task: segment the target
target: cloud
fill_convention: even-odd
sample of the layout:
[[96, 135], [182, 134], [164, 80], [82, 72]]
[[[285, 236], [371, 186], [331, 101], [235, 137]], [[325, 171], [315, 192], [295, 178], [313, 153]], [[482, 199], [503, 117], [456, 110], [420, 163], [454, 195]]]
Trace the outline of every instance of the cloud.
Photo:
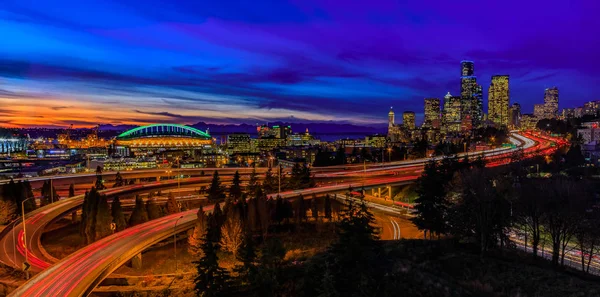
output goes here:
[[51, 107], [51, 109], [56, 111], [66, 109], [74, 107], [72, 106], [53, 106], [55, 107]]

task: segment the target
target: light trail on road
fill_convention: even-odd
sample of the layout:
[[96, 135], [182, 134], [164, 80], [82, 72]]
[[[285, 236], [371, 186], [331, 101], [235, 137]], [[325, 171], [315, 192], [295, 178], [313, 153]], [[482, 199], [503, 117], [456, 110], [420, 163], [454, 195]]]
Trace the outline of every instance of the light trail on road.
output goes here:
[[[188, 211], [183, 213], [172, 215], [132, 227], [100, 240], [78, 251], [41, 272], [24, 285], [15, 291], [11, 296], [84, 296], [90, 293], [99, 282], [129, 259], [153, 244], [167, 237], [192, 227], [195, 219], [195, 211]], [[413, 182], [420, 175], [416, 174], [399, 177], [375, 178], [365, 179], [364, 181], [344, 183], [302, 190], [282, 192], [281, 198], [291, 198], [303, 195], [320, 194], [346, 190], [350, 187], [356, 188], [396, 184], [405, 184]], [[526, 153], [536, 151], [539, 143], [521, 135], [515, 134], [517, 138], [521, 138], [523, 144], [522, 148]], [[506, 159], [514, 149], [494, 152], [489, 158]], [[397, 212], [397, 210], [379, 205], [370, 205], [368, 206], [383, 211]], [[177, 226], [177, 230], [172, 230], [173, 224], [182, 214], [184, 217]], [[393, 237], [397, 238], [401, 237], [398, 229]], [[423, 159], [422, 164], [430, 160]], [[35, 214], [30, 218], [36, 220]], [[269, 195], [273, 199], [276, 195]]]

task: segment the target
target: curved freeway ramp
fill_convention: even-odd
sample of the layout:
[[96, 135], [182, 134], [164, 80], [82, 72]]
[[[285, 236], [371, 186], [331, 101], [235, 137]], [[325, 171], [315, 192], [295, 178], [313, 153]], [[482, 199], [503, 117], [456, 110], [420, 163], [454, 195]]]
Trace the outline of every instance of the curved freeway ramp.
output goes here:
[[[81, 249], [39, 273], [26, 283], [13, 292], [10, 296], [88, 296], [98, 284], [114, 271], [133, 257], [153, 245], [169, 237], [192, 228], [195, 224], [197, 209], [170, 215], [129, 228], [95, 242]], [[293, 198], [301, 194], [306, 195], [342, 191], [351, 187], [370, 186], [386, 184], [403, 184], [412, 182], [416, 176], [406, 176], [408, 177], [385, 178], [365, 182], [345, 183], [332, 186], [315, 188], [281, 193], [282, 198]], [[212, 211], [213, 206], [208, 206], [203, 209], [208, 212]]]
[[[167, 237], [192, 227], [196, 210], [169, 216], [130, 228], [103, 239], [78, 251], [39, 274], [12, 294], [15, 296], [82, 296], [86, 295], [109, 274], [131, 258], [153, 244], [158, 242]], [[363, 182], [347, 183], [289, 192], [281, 193], [283, 198], [291, 198], [299, 195], [320, 194], [344, 190], [350, 187], [366, 187], [382, 185], [412, 183], [419, 175], [408, 175], [392, 178], [372, 178]], [[535, 142], [527, 137], [520, 136], [524, 139], [523, 145], [526, 151], [533, 152], [542, 140], [538, 137]], [[491, 157], [505, 158], [509, 155], [505, 150]], [[176, 229], [168, 229], [169, 226], [174, 227], [174, 221], [183, 216]], [[550, 147], [549, 143], [541, 147]], [[63, 280], [66, 276], [70, 276]]]
[[[25, 253], [27, 248], [28, 259], [31, 266], [31, 271], [38, 272], [46, 268], [58, 260], [47, 254], [41, 245], [41, 237], [46, 227], [63, 216], [81, 208], [84, 199], [84, 195], [78, 195], [73, 197], [60, 200], [51, 204], [37, 209], [25, 215], [26, 229], [27, 238], [26, 239], [27, 246], [25, 246], [23, 224], [21, 218], [15, 221], [4, 229], [0, 235], [0, 262], [15, 268], [20, 269], [25, 261]], [[151, 190], [172, 188], [178, 186], [177, 180], [170, 180], [166, 181], [156, 182], [107, 189], [100, 192], [110, 197]], [[187, 185], [208, 182], [212, 177], [207, 177], [182, 179], [179, 183], [181, 185]]]

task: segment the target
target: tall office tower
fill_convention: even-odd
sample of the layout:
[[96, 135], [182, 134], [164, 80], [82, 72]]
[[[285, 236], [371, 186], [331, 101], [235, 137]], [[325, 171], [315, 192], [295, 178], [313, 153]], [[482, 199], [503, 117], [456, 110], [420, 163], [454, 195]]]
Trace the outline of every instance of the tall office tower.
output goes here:
[[476, 76], [474, 76], [474, 65], [472, 61], [461, 61], [461, 111], [462, 121], [466, 118], [470, 118], [474, 127], [479, 127], [482, 122], [482, 116], [483, 112], [482, 105], [482, 93], [481, 86], [478, 85], [476, 81]]
[[519, 103], [514, 103], [511, 105], [510, 112], [511, 116], [510, 123], [511, 128], [518, 128], [520, 127], [521, 115], [521, 107]]
[[472, 112], [473, 126], [474, 128], [478, 128], [482, 126], [484, 121], [483, 104], [483, 99], [482, 86], [478, 84], [477, 84], [475, 88], [473, 103], [473, 114]]
[[545, 114], [544, 118], [549, 119], [553, 119], [557, 118], [558, 114], [558, 107], [559, 95], [558, 88], [556, 87], [551, 87], [553, 88], [549, 88], [545, 89], [544, 97], [545, 113]]
[[534, 104], [534, 112], [533, 114], [538, 120], [543, 119], [544, 119], [545, 115], [545, 105], [543, 104]]
[[444, 109], [444, 127], [446, 128], [446, 132], [459, 132], [461, 128], [462, 123], [461, 118], [462, 120], [461, 109], [462, 111], [461, 105], [461, 101], [462, 101], [460, 96], [453, 96], [449, 93], [445, 96]]
[[272, 130], [275, 137], [281, 139], [286, 139], [288, 135], [291, 135], [292, 133], [291, 126], [281, 126], [277, 125], [272, 127]]
[[432, 128], [439, 128], [441, 123], [440, 122], [440, 99], [436, 98], [425, 98], [425, 104], [424, 111], [425, 111], [423, 127]]
[[406, 129], [413, 130], [416, 128], [415, 119], [415, 113], [412, 111], [405, 111], [403, 114], [403, 124]]
[[461, 76], [473, 76], [474, 72], [474, 64], [472, 61], [468, 61], [465, 60], [461, 61]]
[[507, 126], [508, 124], [509, 116], [508, 112], [509, 106], [509, 75], [493, 75], [490, 86], [488, 90], [488, 117], [492, 122], [498, 126]]
[[395, 114], [393, 110], [393, 107], [390, 107], [390, 110], [388, 114], [388, 126], [390, 127], [394, 126], [395, 122]]

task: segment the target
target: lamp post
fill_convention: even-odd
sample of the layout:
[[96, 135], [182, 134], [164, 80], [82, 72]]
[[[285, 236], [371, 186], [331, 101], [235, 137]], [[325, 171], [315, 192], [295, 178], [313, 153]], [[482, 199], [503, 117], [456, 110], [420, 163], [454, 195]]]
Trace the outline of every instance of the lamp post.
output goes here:
[[183, 216], [180, 216], [176, 221], [174, 227], [174, 249], [175, 267], [175, 272], [176, 274], [178, 269], [177, 260], [177, 246], [176, 244], [177, 240], [176, 235], [177, 235], [176, 231], [176, 227], [179, 220], [183, 218]]
[[50, 178], [50, 189], [51, 199], [51, 203], [53, 203], [53, 191], [54, 193], [53, 184], [53, 180], [54, 179]]
[[281, 177], [282, 171], [281, 164], [278, 164], [279, 171], [278, 178], [278, 196], [280, 196], [281, 188]]
[[[22, 211], [23, 231], [23, 238], [25, 249], [25, 263], [28, 263], [28, 256], [27, 239], [26, 230], [25, 213], [24, 206], [25, 202], [31, 199], [35, 199], [35, 197], [31, 197], [26, 199], [21, 202], [22, 206]], [[29, 274], [28, 270], [25, 271], [26, 275], [26, 279], [29, 279]]]

